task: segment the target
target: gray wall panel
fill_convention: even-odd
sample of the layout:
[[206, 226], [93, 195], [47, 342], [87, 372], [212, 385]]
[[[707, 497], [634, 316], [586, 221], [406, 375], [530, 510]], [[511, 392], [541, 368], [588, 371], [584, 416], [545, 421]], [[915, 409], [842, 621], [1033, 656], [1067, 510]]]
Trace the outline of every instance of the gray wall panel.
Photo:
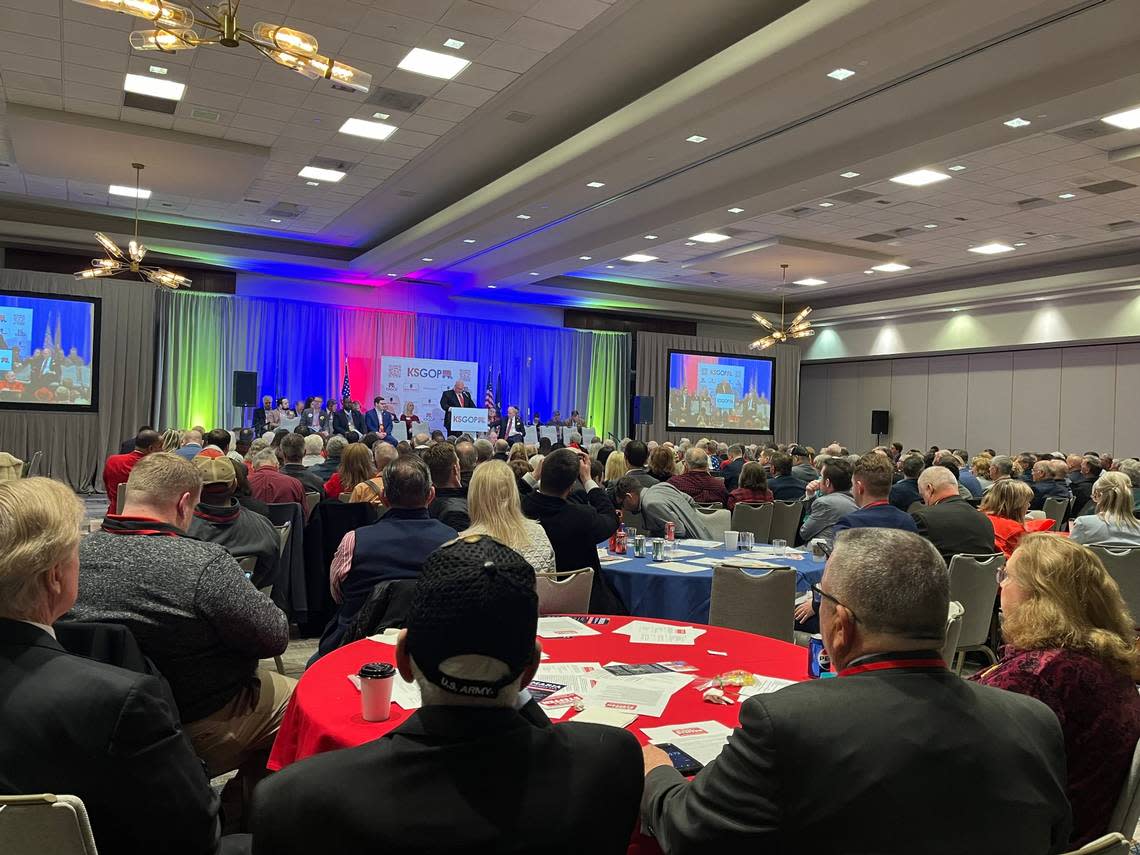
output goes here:
[[828, 429], [829, 365], [802, 365], [800, 378], [799, 442], [818, 447], [825, 441], [824, 437]]
[[926, 449], [927, 445], [927, 415], [929, 376], [929, 360], [925, 358], [891, 359], [892, 372], [891, 395], [891, 440], [900, 442], [907, 448]]
[[1116, 382], [1116, 345], [1064, 348], [1062, 358], [1059, 424], [1059, 449], [1100, 450], [1111, 448], [1114, 441]]
[[858, 447], [857, 439], [863, 434], [858, 429], [859, 414], [862, 410], [859, 383], [860, 363], [838, 363], [830, 365], [830, 376], [828, 410], [828, 418], [823, 442], [836, 441], [848, 447]]
[[1113, 455], [1117, 457], [1132, 456], [1140, 456], [1140, 343], [1117, 345], [1116, 382], [1117, 390], [1115, 406]]
[[1050, 450], [1057, 450], [1059, 443], [1060, 388], [1062, 349], [1044, 349], [1014, 352], [1011, 433], [1011, 452]]
[[[891, 363], [886, 361], [863, 362], [860, 367], [860, 399], [861, 407], [857, 418], [855, 440], [852, 450], [862, 450], [874, 446], [878, 439], [870, 432], [872, 410], [891, 410]], [[884, 443], [890, 440], [884, 437]]]
[[986, 354], [974, 354], [969, 356], [968, 395], [965, 448], [974, 456], [981, 448], [992, 448], [1003, 453], [1010, 448], [1012, 407], [1013, 357], [1011, 352]]
[[966, 355], [943, 356], [929, 359], [929, 384], [927, 409], [928, 426], [927, 431], [928, 445], [936, 444], [942, 447], [959, 447], [965, 444], [969, 359]]

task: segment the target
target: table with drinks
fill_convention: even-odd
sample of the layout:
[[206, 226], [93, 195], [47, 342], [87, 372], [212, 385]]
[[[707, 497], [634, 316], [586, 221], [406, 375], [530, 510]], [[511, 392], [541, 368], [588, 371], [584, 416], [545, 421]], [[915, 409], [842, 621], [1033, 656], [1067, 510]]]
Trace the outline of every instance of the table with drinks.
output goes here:
[[788, 567], [796, 571], [797, 592], [802, 594], [822, 578], [826, 558], [807, 547], [793, 549], [779, 539], [771, 544], [756, 544], [751, 532], [726, 531], [723, 541], [679, 540], [669, 537], [654, 538], [634, 529], [620, 529], [607, 545], [599, 548], [602, 575], [632, 616], [708, 623], [714, 566], [722, 564], [737, 565], [747, 573], [763, 574], [773, 566]]

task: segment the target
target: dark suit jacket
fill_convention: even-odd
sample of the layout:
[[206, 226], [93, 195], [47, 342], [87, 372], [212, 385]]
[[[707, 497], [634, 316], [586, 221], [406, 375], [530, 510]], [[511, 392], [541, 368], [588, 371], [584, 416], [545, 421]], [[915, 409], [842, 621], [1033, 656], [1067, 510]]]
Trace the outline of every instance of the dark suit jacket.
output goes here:
[[364, 415], [363, 413], [357, 410], [352, 410], [349, 414], [352, 428], [363, 435], [366, 431], [366, 425]]
[[996, 547], [993, 526], [988, 517], [973, 507], [962, 498], [955, 496], [943, 500], [932, 506], [925, 506], [912, 514], [919, 534], [932, 542], [948, 566], [954, 554], [990, 554], [998, 551]]
[[326, 495], [321, 478], [299, 463], [286, 463], [280, 467], [280, 472], [296, 479], [301, 482], [305, 492], [317, 492], [321, 500], [325, 499]]
[[338, 434], [342, 435], [348, 432], [352, 427], [352, 421], [349, 413], [343, 410], [337, 410], [332, 415], [331, 430], [333, 434]]
[[917, 485], [917, 479], [909, 478], [903, 478], [892, 485], [889, 496], [889, 500], [892, 505], [902, 511], [909, 512], [910, 506], [916, 502], [921, 502], [921, 497]]
[[386, 411], [381, 411], [379, 418], [374, 407], [364, 413], [365, 432], [379, 432], [382, 425], [386, 432], [390, 432], [393, 421], [393, 415]]
[[215, 852], [218, 845], [218, 803], [201, 762], [197, 759], [159, 679], [67, 653], [51, 636], [30, 624], [0, 619], [0, 694], [4, 708], [0, 739], [0, 793], [53, 793], [75, 794], [84, 801], [99, 850], [118, 855], [151, 855], [156, 852], [198, 855]]
[[[741, 724], [720, 755], [689, 784], [672, 768], [657, 768], [647, 776], [642, 806], [642, 818], [670, 855], [736, 851], [846, 855], [850, 853], [950, 855], [965, 853], [1053, 853], [1067, 851], [1071, 820], [1065, 792], [1066, 766], [1064, 742], [1058, 721], [1049, 709], [1034, 699], [965, 682], [942, 666], [935, 668], [894, 668], [853, 673], [834, 679], [805, 682], [750, 698], [741, 707]], [[943, 824], [945, 805], [966, 802], [971, 806], [969, 820], [947, 829]]]
[[[1068, 501], [1073, 495], [1065, 481], [1048, 479], [1034, 482], [1030, 485], [1034, 493], [1030, 506], [1030, 510], [1043, 510], [1045, 499], [1049, 497], [1056, 497]], [[1089, 494], [1091, 498], [1091, 489]]]
[[263, 855], [308, 855], [315, 852], [368, 853], [516, 853], [541, 851], [553, 853], [625, 853], [635, 822], [642, 786], [642, 762], [636, 739], [624, 730], [589, 724], [534, 725], [516, 710], [454, 707], [427, 707], [417, 711], [395, 730], [360, 747], [321, 754], [301, 761], [264, 780], [256, 789], [253, 814], [254, 852]]
[[262, 407], [257, 407], [253, 413], [253, 417], [252, 426], [256, 436], [260, 436], [265, 432], [267, 423], [266, 410]]
[[785, 501], [803, 500], [807, 483], [791, 475], [785, 476], [775, 476], [768, 479], [768, 487], [773, 494], [774, 499]]
[[739, 476], [746, 461], [742, 458], [738, 458], [730, 463], [721, 466], [720, 471], [724, 479], [726, 491], [729, 492], [737, 488]]
[[445, 429], [451, 431], [451, 416], [450, 409], [453, 407], [463, 407], [470, 408], [476, 406], [469, 392], [464, 391], [462, 398], [452, 389], [448, 389], [442, 395], [440, 401], [440, 407], [445, 411], [444, 420]]

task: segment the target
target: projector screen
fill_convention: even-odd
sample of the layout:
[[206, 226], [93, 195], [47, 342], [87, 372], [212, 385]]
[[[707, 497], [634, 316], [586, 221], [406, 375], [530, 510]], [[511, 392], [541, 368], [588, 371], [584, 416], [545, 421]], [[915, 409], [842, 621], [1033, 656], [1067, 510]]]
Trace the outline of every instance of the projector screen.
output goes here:
[[98, 365], [100, 300], [96, 298], [62, 297], [49, 298], [22, 292], [0, 291], [0, 408], [11, 409], [68, 411], [96, 411], [98, 402]]
[[669, 350], [667, 427], [671, 429], [698, 428], [743, 433], [772, 433], [773, 405], [773, 359], [732, 355]]

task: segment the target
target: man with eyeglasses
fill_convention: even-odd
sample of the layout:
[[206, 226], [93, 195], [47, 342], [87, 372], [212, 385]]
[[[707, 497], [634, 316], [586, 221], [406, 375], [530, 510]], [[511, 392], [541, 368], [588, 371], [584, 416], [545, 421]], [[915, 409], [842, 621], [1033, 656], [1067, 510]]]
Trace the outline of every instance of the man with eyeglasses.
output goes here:
[[[646, 779], [642, 807], [643, 830], [656, 837], [668, 855], [738, 849], [783, 853], [810, 851], [815, 855], [873, 852], [883, 855], [986, 853], [1053, 853], [1066, 851], [1072, 817], [1065, 793], [1065, 750], [1060, 726], [1050, 709], [1028, 697], [968, 683], [947, 669], [940, 652], [944, 640], [949, 598], [947, 568], [934, 546], [914, 533], [878, 527], [841, 531], [819, 585], [821, 633], [838, 678], [804, 682], [747, 699], [740, 707], [740, 724], [720, 754], [688, 782], [671, 766], [668, 755], [652, 745], [644, 747]], [[946, 824], [946, 809], [955, 803], [970, 805], [969, 822]]]

